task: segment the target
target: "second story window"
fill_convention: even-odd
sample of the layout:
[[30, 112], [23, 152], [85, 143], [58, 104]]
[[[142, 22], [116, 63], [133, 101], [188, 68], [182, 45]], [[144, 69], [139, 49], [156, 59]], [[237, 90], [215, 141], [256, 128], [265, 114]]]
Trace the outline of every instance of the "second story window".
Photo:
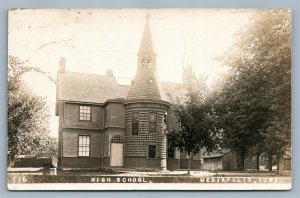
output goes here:
[[149, 113], [149, 132], [151, 133], [155, 133], [156, 131], [156, 114], [154, 113]]
[[138, 135], [139, 133], [139, 113], [135, 112], [133, 113], [132, 114], [132, 135]]
[[80, 120], [85, 120], [90, 121], [91, 119], [91, 107], [89, 106], [80, 106]]

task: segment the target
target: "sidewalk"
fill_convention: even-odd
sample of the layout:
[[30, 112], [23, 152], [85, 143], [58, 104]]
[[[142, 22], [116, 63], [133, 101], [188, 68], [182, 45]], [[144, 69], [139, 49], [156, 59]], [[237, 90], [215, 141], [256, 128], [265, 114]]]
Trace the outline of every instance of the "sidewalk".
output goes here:
[[[95, 170], [70, 170], [58, 171], [58, 175], [67, 175], [72, 176], [70, 175], [85, 176], [127, 176], [131, 177], [142, 176], [156, 176], [160, 177], [161, 176], [170, 177], [187, 176], [187, 170], [166, 171], [152, 170], [147, 170], [127, 169], [121, 168], [123, 169], [119, 169], [115, 169]], [[260, 171], [261, 172], [255, 171], [216, 171], [194, 170], [190, 170], [190, 177], [272, 177], [276, 176], [276, 172]], [[7, 174], [14, 173], [21, 174], [38, 175], [43, 173], [43, 168], [36, 168], [31, 167], [27, 168], [7, 168]], [[283, 176], [291, 176], [291, 172], [285, 172]]]

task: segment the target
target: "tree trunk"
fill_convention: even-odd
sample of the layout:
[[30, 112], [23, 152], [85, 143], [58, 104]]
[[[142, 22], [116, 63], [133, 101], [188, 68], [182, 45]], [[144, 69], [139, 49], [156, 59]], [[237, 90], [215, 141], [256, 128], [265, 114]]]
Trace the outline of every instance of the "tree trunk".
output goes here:
[[257, 171], [260, 171], [260, 154], [257, 154], [256, 157], [256, 167]]
[[10, 158], [9, 157], [8, 163], [8, 167], [13, 167], [14, 165], [14, 160], [13, 160]]
[[277, 175], [283, 175], [283, 168], [284, 170], [283, 162], [283, 158], [282, 154], [278, 153], [277, 156]]
[[191, 153], [189, 151], [188, 156], [189, 156], [188, 163], [188, 171], [187, 175], [190, 175], [190, 171], [191, 161]]
[[202, 166], [201, 160], [202, 161], [201, 159], [204, 159], [201, 157], [203, 157], [201, 152], [201, 148], [199, 149], [200, 159], [199, 161], [200, 165], [200, 169], [201, 171], [203, 167]]
[[268, 155], [268, 168], [271, 173], [272, 170], [272, 157], [273, 157], [271, 152], [269, 152]]
[[8, 167], [13, 167], [14, 165], [14, 160], [15, 162], [14, 156], [16, 155], [10, 154], [8, 157]]
[[240, 153], [240, 158], [239, 169], [240, 171], [244, 171], [245, 165], [244, 160], [245, 162], [245, 153], [243, 152]]

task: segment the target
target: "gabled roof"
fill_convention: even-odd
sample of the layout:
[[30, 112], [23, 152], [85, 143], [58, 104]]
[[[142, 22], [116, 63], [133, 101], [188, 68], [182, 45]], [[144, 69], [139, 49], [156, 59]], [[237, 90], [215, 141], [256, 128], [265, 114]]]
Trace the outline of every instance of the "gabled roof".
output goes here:
[[[102, 104], [108, 100], [115, 99], [126, 98], [131, 86], [127, 85], [122, 85], [118, 84], [116, 78], [113, 76], [100, 75], [81, 73], [73, 72], [64, 72], [58, 72], [58, 79], [57, 83], [58, 87], [57, 94], [57, 99], [61, 101], [69, 101], [87, 103], [98, 103]], [[180, 83], [165, 82], [161, 82], [162, 88], [166, 94], [166, 100], [171, 102], [178, 97], [180, 99], [185, 96], [186, 91], [181, 85]]]
[[65, 101], [73, 101], [91, 103], [103, 103], [109, 99], [121, 98], [125, 98], [129, 90], [130, 86], [122, 85], [117, 84], [116, 78], [113, 76], [100, 75], [90, 74], [71, 72], [63, 72], [65, 73], [58, 72], [58, 100]]
[[185, 101], [186, 97], [187, 91], [186, 87], [182, 86], [184, 85], [180, 83], [168, 82], [161, 82], [161, 84], [167, 97], [167, 100], [170, 102], [174, 102], [178, 99], [177, 98], [181, 101]]
[[220, 149], [222, 150], [217, 150], [212, 152], [207, 155], [203, 156], [204, 159], [215, 158], [219, 158], [232, 151], [229, 149]]
[[70, 72], [66, 72], [64, 68], [65, 61], [60, 62], [60, 71], [58, 72], [57, 95], [57, 100], [56, 113], [58, 110], [58, 101], [70, 101], [86, 103], [94, 103], [103, 104], [107, 100], [123, 98], [127, 100], [138, 100], [142, 99], [157, 100], [161, 100], [171, 102], [178, 98], [182, 100], [186, 93], [186, 91], [180, 84], [172, 83], [166, 83], [160, 82], [156, 71], [155, 60], [156, 53], [154, 52], [149, 23], [149, 13], [146, 16], [146, 23], [138, 55], [140, 57], [146, 57], [153, 61], [154, 66], [139, 68], [131, 86], [121, 85], [118, 84], [116, 78], [112, 75], [101, 75], [89, 74]]

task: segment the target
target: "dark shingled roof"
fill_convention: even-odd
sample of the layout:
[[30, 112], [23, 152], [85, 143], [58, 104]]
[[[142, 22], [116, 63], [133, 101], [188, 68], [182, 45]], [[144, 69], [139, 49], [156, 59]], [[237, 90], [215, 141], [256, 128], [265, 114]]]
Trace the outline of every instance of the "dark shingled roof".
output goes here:
[[149, 67], [141, 66], [139, 66], [132, 85], [126, 98], [128, 100], [138, 100], [143, 99], [168, 101], [167, 95], [166, 95], [164, 90], [158, 77], [156, 70], [155, 61], [156, 53], [154, 52], [149, 24], [149, 17], [148, 13], [146, 17], [147, 20], [144, 31], [138, 55], [139, 60], [149, 61], [153, 62], [153, 65]]
[[[70, 72], [58, 72], [58, 100], [63, 101], [85, 102], [88, 103], [103, 103], [109, 99], [126, 98], [131, 86], [118, 84], [116, 79], [114, 76], [100, 75], [82, 73]], [[178, 97], [180, 99], [185, 96], [186, 90], [182, 88], [181, 84], [177, 83], [165, 82], [161, 82], [162, 87], [167, 96], [166, 100], [170, 102]]]
[[87, 103], [97, 103], [102, 104], [109, 100], [117, 99], [136, 100], [144, 99], [157, 100], [161, 100], [171, 102], [178, 98], [183, 100], [186, 93], [186, 91], [181, 84], [160, 82], [156, 71], [155, 60], [156, 54], [154, 51], [151, 36], [149, 21], [150, 16], [147, 13], [146, 22], [138, 55], [140, 59], [154, 60], [154, 66], [143, 67], [139, 67], [135, 77], [131, 86], [123, 85], [119, 85], [115, 77], [110, 73], [107, 75], [100, 75], [69, 72], [65, 72], [65, 61], [60, 61], [60, 71], [58, 72], [57, 89], [57, 97], [56, 114], [58, 110], [58, 101], [69, 101]]
[[220, 150], [214, 151], [210, 153], [207, 155], [203, 156], [204, 159], [214, 158], [218, 158], [223, 156], [231, 151], [230, 149], [222, 149]]
[[65, 101], [73, 101], [93, 103], [103, 103], [109, 99], [121, 98], [125, 98], [129, 90], [130, 86], [122, 85], [117, 84], [116, 78], [112, 76], [99, 75], [91, 74], [80, 73], [70, 72], [63, 73], [58, 73], [58, 100]]
[[168, 99], [160, 82], [156, 71], [151, 69], [139, 69], [133, 81], [133, 85], [132, 85], [126, 98], [127, 100], [142, 99], [161, 100], [168, 101]]
[[186, 101], [185, 100], [187, 92], [187, 90], [181, 83], [165, 82], [161, 82], [162, 88], [163, 86], [164, 91], [167, 96], [169, 102], [171, 102], [177, 100], [177, 98], [182, 101]]
[[149, 24], [149, 20], [150, 16], [147, 14], [146, 18], [146, 22], [142, 38], [139, 50], [140, 55], [142, 53], [153, 53], [155, 54], [153, 45], [152, 41], [150, 28]]

